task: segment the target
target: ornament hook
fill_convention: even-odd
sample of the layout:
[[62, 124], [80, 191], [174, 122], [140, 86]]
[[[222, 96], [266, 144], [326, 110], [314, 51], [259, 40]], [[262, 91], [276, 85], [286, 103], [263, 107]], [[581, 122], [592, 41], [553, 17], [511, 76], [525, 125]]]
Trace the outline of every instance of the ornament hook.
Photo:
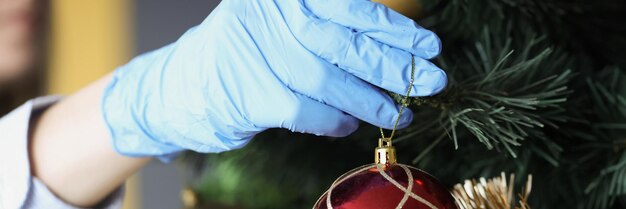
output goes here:
[[381, 164], [386, 165], [395, 164], [397, 161], [395, 148], [392, 145], [392, 141], [402, 115], [404, 109], [408, 106], [411, 90], [414, 82], [415, 68], [415, 60], [413, 56], [411, 56], [411, 76], [409, 84], [406, 94], [402, 102], [402, 105], [399, 111], [395, 124], [389, 137], [386, 137], [382, 128], [380, 128], [381, 137], [378, 142], [378, 146], [375, 150], [375, 164]]

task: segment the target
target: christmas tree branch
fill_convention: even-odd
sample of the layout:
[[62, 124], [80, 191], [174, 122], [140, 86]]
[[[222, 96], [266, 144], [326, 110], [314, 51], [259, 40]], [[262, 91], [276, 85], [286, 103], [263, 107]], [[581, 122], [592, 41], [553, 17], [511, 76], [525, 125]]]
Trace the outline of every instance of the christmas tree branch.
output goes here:
[[[562, 66], [548, 64], [552, 59], [563, 56], [542, 44], [542, 38], [531, 38], [528, 45], [518, 53], [511, 49], [511, 41], [493, 42], [495, 33], [490, 33], [488, 29], [484, 29], [482, 41], [476, 43], [473, 50], [466, 50], [465, 56], [447, 58], [438, 60], [442, 67], [450, 71], [450, 81], [448, 89], [443, 93], [434, 97], [412, 99], [411, 103], [414, 108], [419, 110], [421, 106], [427, 105], [440, 110], [443, 114], [436, 117], [438, 122], [427, 121], [415, 124], [419, 127], [432, 127], [434, 123], [440, 125], [442, 130], [453, 140], [457, 150], [459, 136], [466, 136], [461, 131], [470, 134], [489, 149], [498, 148], [504, 148], [513, 157], [517, 156], [514, 147], [520, 146], [522, 141], [529, 137], [529, 129], [542, 129], [546, 124], [556, 126], [553, 119], [542, 114], [562, 110], [560, 105], [567, 101], [567, 97], [571, 92], [566, 85], [573, 74], [568, 70], [564, 70]], [[417, 135], [430, 129], [410, 130], [411, 135]], [[472, 64], [451, 66], [446, 63], [465, 63]], [[555, 121], [563, 121], [562, 117]], [[396, 94], [395, 98], [401, 98]]]

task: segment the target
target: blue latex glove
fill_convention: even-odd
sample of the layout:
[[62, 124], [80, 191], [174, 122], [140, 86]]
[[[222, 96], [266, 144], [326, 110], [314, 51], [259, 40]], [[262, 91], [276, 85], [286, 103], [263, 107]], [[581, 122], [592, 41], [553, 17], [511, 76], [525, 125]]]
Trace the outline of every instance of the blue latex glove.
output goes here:
[[[413, 21], [380, 4], [362, 0], [225, 0], [199, 25], [189, 30], [176, 42], [165, 47], [138, 57], [114, 72], [114, 78], [106, 89], [102, 101], [102, 110], [115, 148], [119, 153], [132, 156], [154, 156], [166, 158], [172, 154], [187, 149], [203, 152], [220, 152], [242, 147], [256, 134], [269, 128], [284, 128], [297, 132], [340, 137], [348, 135], [357, 129], [360, 120], [386, 128], [392, 128], [400, 108], [389, 96], [374, 86], [404, 94], [410, 79], [411, 56], [415, 56], [416, 70], [412, 96], [427, 96], [441, 91], [446, 85], [446, 73], [427, 60], [440, 53], [440, 41], [435, 34], [419, 26]], [[407, 126], [412, 119], [412, 112], [406, 111], [400, 122], [400, 127]]]

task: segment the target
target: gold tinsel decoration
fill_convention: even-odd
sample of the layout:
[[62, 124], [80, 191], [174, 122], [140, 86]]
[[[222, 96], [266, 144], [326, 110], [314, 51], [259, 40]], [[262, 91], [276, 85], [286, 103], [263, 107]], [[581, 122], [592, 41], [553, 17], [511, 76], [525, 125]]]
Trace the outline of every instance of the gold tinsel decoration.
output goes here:
[[514, 174], [511, 174], [507, 183], [506, 173], [501, 173], [501, 175], [488, 180], [484, 178], [467, 180], [462, 184], [455, 185], [452, 192], [460, 209], [531, 209], [527, 203], [527, 202], [531, 189], [532, 179], [532, 175], [529, 175], [525, 186], [518, 195], [519, 199], [517, 205], [515, 206], [513, 193], [514, 187], [513, 183], [515, 178]]

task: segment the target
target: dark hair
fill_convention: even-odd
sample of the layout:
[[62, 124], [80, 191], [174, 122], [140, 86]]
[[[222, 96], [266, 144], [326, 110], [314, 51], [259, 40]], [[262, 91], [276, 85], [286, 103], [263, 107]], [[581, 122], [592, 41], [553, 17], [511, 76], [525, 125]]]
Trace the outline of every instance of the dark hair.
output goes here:
[[49, 10], [49, 5], [48, 1], [38, 1], [38, 5], [36, 5], [39, 15], [40, 28], [38, 30], [40, 31], [35, 39], [35, 47], [34, 51], [35, 55], [34, 64], [27, 74], [14, 81], [7, 83], [0, 83], [0, 118], [15, 108], [32, 98], [42, 95], [44, 92], [46, 71], [45, 69], [47, 61], [45, 54], [47, 51], [47, 42], [46, 35], [48, 31]]

